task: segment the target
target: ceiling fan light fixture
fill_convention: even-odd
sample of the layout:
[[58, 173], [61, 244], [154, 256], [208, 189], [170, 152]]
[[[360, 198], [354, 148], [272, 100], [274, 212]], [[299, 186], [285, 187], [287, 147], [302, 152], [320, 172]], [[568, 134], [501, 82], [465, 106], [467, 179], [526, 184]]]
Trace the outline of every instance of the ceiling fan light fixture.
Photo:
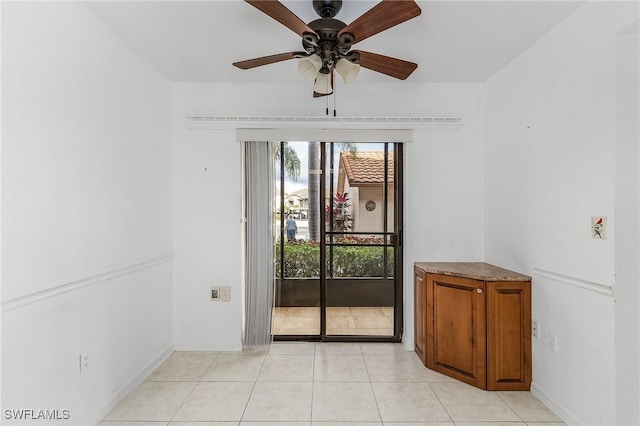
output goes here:
[[333, 70], [339, 73], [347, 85], [357, 78], [361, 67], [402, 80], [408, 78], [419, 65], [415, 63], [370, 52], [350, 49], [353, 45], [395, 26], [421, 15], [421, 10], [415, 0], [382, 0], [348, 24], [335, 18], [342, 6], [343, 0], [312, 0], [313, 5], [320, 18], [306, 23], [283, 4], [281, 0], [244, 0], [249, 4], [285, 26], [302, 38], [303, 51], [295, 51], [260, 57], [232, 63], [238, 68], [246, 70], [295, 58], [302, 59], [298, 63], [298, 69], [303, 78], [314, 83], [315, 90], [313, 96], [318, 97], [333, 94]]
[[314, 87], [314, 92], [324, 95], [331, 94], [333, 90], [331, 83], [331, 74], [329, 73], [318, 72], [315, 82]]
[[360, 71], [361, 66], [359, 64], [355, 64], [346, 59], [342, 58], [336, 62], [335, 68], [338, 73], [342, 78], [345, 84], [349, 84], [353, 82], [357, 77]]
[[298, 63], [298, 70], [300, 74], [305, 80], [309, 81], [313, 81], [317, 78], [318, 72], [322, 66], [322, 60], [319, 55], [314, 54], [308, 57], [302, 58]]

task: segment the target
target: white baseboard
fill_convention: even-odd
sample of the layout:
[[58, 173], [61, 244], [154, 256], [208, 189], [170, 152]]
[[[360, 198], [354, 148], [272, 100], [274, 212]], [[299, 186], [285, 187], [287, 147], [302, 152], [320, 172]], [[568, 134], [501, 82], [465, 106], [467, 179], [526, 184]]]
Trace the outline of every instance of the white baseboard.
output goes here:
[[97, 425], [123, 398], [144, 381], [145, 378], [154, 370], [167, 358], [174, 352], [174, 345], [170, 344], [148, 363], [142, 368], [126, 383], [122, 387], [112, 394], [110, 398], [89, 418], [86, 424]]
[[566, 423], [569, 425], [585, 425], [589, 423], [569, 411], [552, 398], [541, 388], [534, 382], [532, 382], [530, 390], [531, 394], [537, 398]]
[[214, 351], [219, 352], [242, 351], [242, 343], [235, 341], [231, 342], [209, 341], [183, 341], [174, 343], [174, 349], [177, 351]]
[[405, 336], [402, 342], [401, 342], [408, 352], [409, 351], [414, 351], [415, 349], [414, 341], [413, 337], [410, 338]]

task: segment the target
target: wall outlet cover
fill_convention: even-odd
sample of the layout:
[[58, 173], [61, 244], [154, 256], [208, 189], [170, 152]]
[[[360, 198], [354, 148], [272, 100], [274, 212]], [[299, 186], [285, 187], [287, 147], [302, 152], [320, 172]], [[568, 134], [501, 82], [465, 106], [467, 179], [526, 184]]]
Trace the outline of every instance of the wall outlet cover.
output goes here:
[[80, 374], [86, 374], [90, 367], [90, 355], [86, 353], [82, 353], [79, 355], [80, 369]]
[[558, 350], [558, 345], [557, 336], [550, 332], [547, 338], [547, 347], [550, 351], [555, 352], [559, 351]]

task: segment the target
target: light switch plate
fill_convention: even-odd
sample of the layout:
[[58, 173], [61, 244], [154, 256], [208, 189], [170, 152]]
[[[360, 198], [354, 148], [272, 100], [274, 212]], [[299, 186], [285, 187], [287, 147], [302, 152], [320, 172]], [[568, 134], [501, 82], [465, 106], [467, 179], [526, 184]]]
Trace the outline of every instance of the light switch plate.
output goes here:
[[231, 288], [227, 286], [228, 287], [220, 287], [220, 300], [224, 302], [226, 302], [230, 301], [231, 292]]

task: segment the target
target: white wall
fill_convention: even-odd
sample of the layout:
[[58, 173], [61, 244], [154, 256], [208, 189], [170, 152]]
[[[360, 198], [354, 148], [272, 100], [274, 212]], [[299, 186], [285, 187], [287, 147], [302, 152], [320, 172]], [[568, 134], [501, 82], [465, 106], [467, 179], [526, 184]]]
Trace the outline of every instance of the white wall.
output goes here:
[[[485, 261], [533, 275], [533, 319], [542, 322], [542, 339], [533, 341], [533, 391], [571, 424], [612, 424], [616, 422], [615, 346], [614, 299], [609, 288], [615, 281], [614, 266], [616, 147], [616, 33], [638, 18], [638, 5], [634, 2], [586, 2], [583, 6], [486, 82], [485, 121]], [[590, 217], [601, 215], [609, 217], [609, 240], [593, 240], [590, 234]], [[551, 334], [558, 336], [557, 353], [546, 348], [546, 339]]]
[[[325, 100], [314, 100], [304, 83], [287, 85], [175, 84], [173, 92], [174, 160], [174, 236], [175, 268], [174, 272], [175, 316], [174, 331], [176, 348], [207, 349], [239, 349], [241, 342], [241, 201], [242, 192], [241, 149], [233, 130], [189, 130], [184, 117], [194, 115], [231, 116], [235, 115], [298, 116], [315, 116], [324, 114]], [[413, 262], [433, 260], [482, 260], [482, 127], [481, 122], [482, 84], [438, 84], [416, 85], [405, 82], [372, 87], [365, 84], [350, 86], [348, 93], [339, 98], [339, 116], [462, 116], [465, 124], [458, 130], [420, 130], [414, 132], [413, 141], [405, 148], [405, 345], [413, 348]], [[228, 285], [232, 287], [231, 303], [209, 302], [210, 285]]]
[[615, 207], [616, 212], [615, 257], [616, 289], [616, 388], [617, 419], [618, 424], [640, 424], [640, 343], [640, 156], [640, 112], [639, 99], [640, 89], [638, 20], [635, 25], [622, 31], [617, 40], [616, 110], [617, 122], [616, 183], [615, 190], [616, 194]]
[[[83, 425], [99, 420], [124, 393], [172, 350], [171, 261], [171, 235], [170, 84], [77, 2], [2, 2], [2, 348], [2, 409], [50, 409], [69, 410], [70, 420], [61, 423]], [[90, 369], [82, 376], [79, 371], [79, 353], [90, 353]]]
[[[173, 161], [174, 225], [174, 341], [177, 349], [190, 350], [241, 350], [241, 313], [242, 309], [241, 288], [242, 257], [241, 220], [241, 152], [233, 131], [188, 131], [177, 124], [174, 133]], [[210, 302], [210, 286], [231, 286], [231, 302]], [[181, 123], [184, 128], [184, 117]]]

